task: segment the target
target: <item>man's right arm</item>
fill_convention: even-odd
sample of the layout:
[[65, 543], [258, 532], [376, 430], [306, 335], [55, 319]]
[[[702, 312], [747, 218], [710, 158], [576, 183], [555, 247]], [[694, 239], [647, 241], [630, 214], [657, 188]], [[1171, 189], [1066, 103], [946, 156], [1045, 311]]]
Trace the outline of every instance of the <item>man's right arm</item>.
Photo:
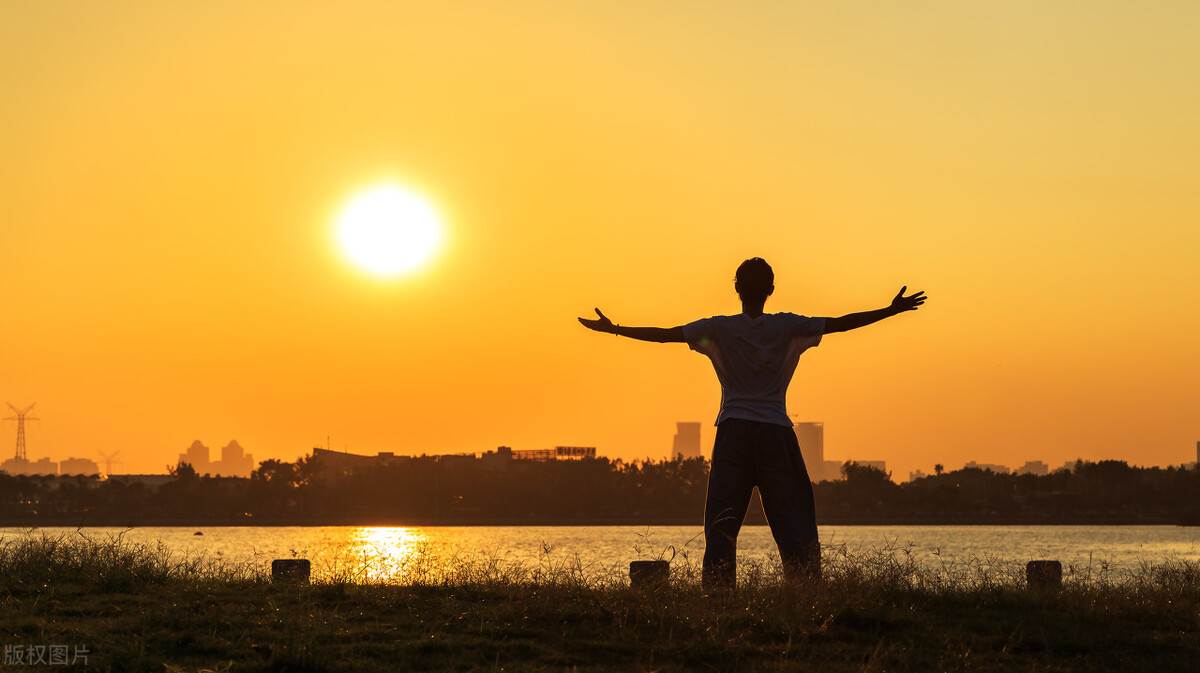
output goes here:
[[632, 327], [615, 325], [612, 333], [634, 339], [660, 343], [681, 343], [687, 341], [680, 326], [669, 328], [647, 327]]
[[578, 318], [579, 322], [589, 329], [649, 342], [664, 343], [686, 342], [682, 326], [669, 328], [647, 327], [633, 327], [616, 325], [596, 307], [597, 319]]

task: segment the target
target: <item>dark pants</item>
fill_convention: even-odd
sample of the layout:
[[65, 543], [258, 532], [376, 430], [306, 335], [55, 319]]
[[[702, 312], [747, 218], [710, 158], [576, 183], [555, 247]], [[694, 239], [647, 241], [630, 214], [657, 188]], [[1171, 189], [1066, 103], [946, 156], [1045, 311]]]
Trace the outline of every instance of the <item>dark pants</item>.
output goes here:
[[758, 487], [766, 516], [779, 552], [785, 574], [789, 579], [820, 576], [820, 551], [815, 518], [813, 491], [794, 431], [784, 426], [738, 419], [728, 419], [719, 424], [715, 441], [705, 509], [705, 551], [703, 563], [703, 583], [706, 588], [733, 587], [735, 580], [736, 542], [754, 487]]

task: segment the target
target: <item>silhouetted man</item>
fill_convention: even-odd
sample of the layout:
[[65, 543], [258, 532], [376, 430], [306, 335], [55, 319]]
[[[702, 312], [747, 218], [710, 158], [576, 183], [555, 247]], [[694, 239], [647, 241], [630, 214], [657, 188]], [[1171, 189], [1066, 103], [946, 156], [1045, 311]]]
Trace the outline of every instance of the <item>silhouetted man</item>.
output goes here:
[[702, 580], [707, 589], [733, 586], [735, 579], [736, 540], [754, 487], [758, 487], [766, 515], [788, 578], [820, 577], [820, 555], [812, 487], [786, 407], [785, 394], [799, 358], [806, 349], [817, 346], [824, 334], [855, 329], [918, 307], [926, 301], [923, 291], [905, 297], [905, 286], [885, 308], [832, 318], [803, 316], [791, 313], [764, 314], [764, 304], [775, 288], [772, 268], [761, 257], [745, 260], [736, 270], [734, 287], [742, 302], [741, 314], [706, 318], [673, 328], [616, 326], [597, 308], [598, 319], [578, 319], [589, 329], [656, 343], [682, 342], [710, 358], [723, 389], [705, 508], [705, 549]]

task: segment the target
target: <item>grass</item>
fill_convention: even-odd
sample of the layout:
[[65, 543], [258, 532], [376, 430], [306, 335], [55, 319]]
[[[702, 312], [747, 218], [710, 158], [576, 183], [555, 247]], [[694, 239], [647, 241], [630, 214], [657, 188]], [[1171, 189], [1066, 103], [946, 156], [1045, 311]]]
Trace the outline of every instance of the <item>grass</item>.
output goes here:
[[272, 585], [264, 568], [177, 558], [161, 547], [147, 547], [122, 540], [30, 534], [0, 541], [0, 645], [81, 644], [89, 649], [88, 668], [113, 671], [895, 671], [1200, 671], [1200, 565], [1183, 563], [1144, 567], [1132, 573], [1075, 573], [1060, 592], [1026, 592], [1016, 567], [986, 562], [932, 568], [918, 564], [902, 549], [861, 556], [829, 549], [822, 582], [795, 586], [783, 584], [771, 563], [745, 567], [737, 592], [708, 598], [699, 591], [694, 562], [676, 559], [671, 584], [652, 591], [631, 591], [620, 572], [551, 561], [523, 567], [488, 558], [438, 559], [416, 554], [396, 579], [375, 581], [363, 570], [341, 566], [311, 585]]

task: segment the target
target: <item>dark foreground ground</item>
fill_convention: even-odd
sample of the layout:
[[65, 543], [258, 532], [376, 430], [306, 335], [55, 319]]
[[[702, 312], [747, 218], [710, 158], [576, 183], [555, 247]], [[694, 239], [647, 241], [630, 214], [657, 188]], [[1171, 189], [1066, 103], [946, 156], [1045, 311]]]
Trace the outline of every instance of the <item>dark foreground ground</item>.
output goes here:
[[[1058, 593], [1030, 593], [1004, 575], [949, 579], [930, 575], [900, 561], [832, 559], [825, 582], [786, 588], [768, 571], [753, 571], [737, 593], [705, 598], [685, 571], [672, 585], [653, 591], [633, 591], [612, 578], [595, 580], [566, 567], [517, 572], [491, 563], [462, 563], [438, 573], [423, 569], [398, 586], [336, 581], [303, 586], [274, 586], [254, 569], [221, 570], [142, 548], [32, 539], [0, 545], [0, 645], [20, 647], [62, 645], [87, 648], [87, 669], [119, 671], [1151, 671], [1200, 671], [1200, 569], [1190, 565], [1151, 569], [1121, 578], [1071, 584]], [[57, 670], [69, 666], [44, 664], [37, 670]], [[1, 670], [22, 670], [10, 661]]]

